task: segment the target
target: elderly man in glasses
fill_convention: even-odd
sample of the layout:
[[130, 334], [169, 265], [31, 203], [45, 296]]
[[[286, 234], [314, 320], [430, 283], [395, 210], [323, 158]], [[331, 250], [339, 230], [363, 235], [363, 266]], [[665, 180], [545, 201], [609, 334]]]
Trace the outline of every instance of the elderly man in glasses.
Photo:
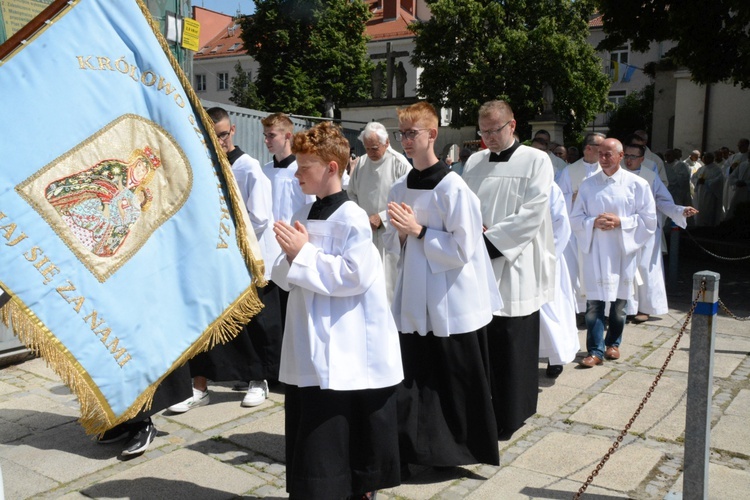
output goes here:
[[488, 149], [476, 153], [466, 162], [463, 178], [480, 199], [485, 243], [491, 259], [495, 278], [503, 303], [502, 309], [495, 312], [488, 329], [491, 383], [498, 430], [501, 438], [509, 438], [536, 410], [538, 394], [538, 374], [540, 311], [542, 305], [553, 300], [555, 277], [555, 252], [549, 198], [555, 173], [548, 153], [520, 144], [514, 137], [516, 124], [511, 106], [503, 101], [490, 101], [479, 107], [479, 132]]
[[367, 154], [360, 158], [350, 177], [347, 192], [349, 198], [360, 206], [368, 214], [374, 242], [380, 253], [383, 260], [388, 300], [391, 301], [395, 286], [397, 257], [386, 251], [383, 242], [387, 221], [387, 199], [391, 188], [396, 181], [411, 170], [411, 166], [406, 158], [391, 147], [386, 127], [377, 122], [369, 122], [359, 136]]

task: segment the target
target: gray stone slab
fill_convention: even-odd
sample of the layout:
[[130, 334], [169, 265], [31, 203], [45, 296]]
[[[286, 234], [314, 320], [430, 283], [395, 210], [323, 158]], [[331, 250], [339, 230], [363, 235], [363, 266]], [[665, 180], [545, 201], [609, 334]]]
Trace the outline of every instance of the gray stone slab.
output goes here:
[[[4, 459], [0, 456], [0, 467], [2, 470], [2, 475], [5, 498], [9, 500], [32, 498], [43, 492], [57, 487], [59, 484], [50, 478], [32, 471], [25, 467]], [[0, 491], [0, 499], [2, 496], [3, 491]]]
[[735, 397], [725, 411], [725, 415], [729, 415], [742, 416], [746, 417], [750, 416], [750, 390], [742, 389]]
[[[9, 443], [32, 433], [33, 431], [28, 427], [16, 422], [7, 420], [0, 418], [0, 443]], [[0, 411], [0, 414], [5, 413]]]
[[750, 425], [748, 425], [748, 414], [740, 416], [734, 415], [723, 415], [711, 431], [711, 447], [742, 454], [746, 456], [750, 456]]
[[271, 393], [269, 399], [261, 405], [250, 408], [242, 407], [240, 403], [246, 393], [239, 391], [234, 391], [230, 386], [216, 385], [209, 385], [210, 405], [196, 408], [181, 414], [173, 414], [167, 411], [162, 415], [181, 424], [203, 431], [216, 427], [249, 415], [256, 412], [267, 410], [269, 407], [283, 403], [283, 395]]
[[46, 379], [59, 381], [60, 377], [50, 368], [42, 358], [35, 358], [18, 365], [18, 369], [27, 372], [46, 378]]
[[[86, 435], [80, 425], [74, 422], [28, 436], [0, 449], [0, 458], [11, 461], [23, 467], [62, 483], [68, 482], [117, 463], [116, 458], [121, 449], [122, 443], [107, 445], [99, 445]], [[152, 447], [158, 444], [158, 436]]]
[[[731, 468], [723, 465], [713, 463], [709, 463], [709, 476], [708, 483], [709, 499], [714, 500], [747, 500], [750, 489], [750, 471]], [[671, 490], [682, 495], [683, 487], [684, 476], [681, 474]]]
[[5, 396], [9, 394], [20, 391], [21, 390], [17, 387], [13, 385], [0, 381], [0, 396]]
[[221, 434], [222, 437], [244, 448], [248, 449], [266, 456], [277, 462], [285, 463], [284, 438], [284, 412], [276, 412], [261, 419], [242, 425], [233, 428], [229, 431]]
[[588, 369], [581, 368], [574, 363], [568, 365], [561, 376], [555, 382], [555, 387], [567, 386], [581, 390], [587, 389], [609, 374], [612, 369], [612, 364], [608, 363]]
[[[488, 479], [476, 490], [470, 493], [466, 498], [473, 500], [508, 500], [536, 498], [571, 498], [581, 487], [582, 483], [519, 468], [511, 466], [504, 468], [496, 474]], [[587, 486], [584, 497], [598, 495], [608, 499], [629, 498], [628, 494], [605, 489], [595, 485]]]
[[33, 430], [47, 430], [77, 420], [79, 413], [76, 409], [60, 404], [53, 400], [32, 394], [27, 396], [10, 399], [0, 403], [0, 411], [3, 419], [21, 424]]
[[[554, 432], [544, 437], [516, 459], [513, 466], [556, 477], [577, 480], [583, 483], [609, 449], [613, 441], [599, 436], [583, 436]], [[623, 445], [614, 453], [596, 478], [596, 485], [625, 493], [635, 488], [647, 477], [662, 458], [663, 454], [638, 443], [632, 443], [627, 445]]]
[[567, 386], [562, 386], [553, 388], [549, 387], [544, 387], [539, 395], [537, 407], [537, 414], [545, 416], [551, 416], [557, 413], [560, 409], [563, 406], [581, 393], [581, 389]]
[[[716, 329], [718, 333], [750, 337], [750, 329], [748, 326], [747, 321], [743, 322], [727, 316], [723, 312], [717, 316]], [[732, 309], [729, 304], [726, 305], [731, 311]]]
[[436, 471], [430, 467], [416, 466], [411, 466], [412, 476], [409, 480], [394, 488], [386, 489], [385, 493], [389, 496], [401, 499], [416, 500], [426, 500], [434, 497], [448, 488], [464, 473], [455, 469], [443, 472]]
[[[570, 417], [571, 420], [597, 426], [606, 427], [618, 430], [623, 429], [638, 408], [650, 385], [653, 380], [653, 375], [635, 372], [628, 372], [583, 406]], [[631, 432], [645, 432], [664, 419], [669, 413], [673, 412], [684, 394], [685, 389], [684, 382], [680, 381], [676, 382], [667, 377], [662, 377], [656, 389], [631, 427]]]
[[82, 490], [86, 496], [96, 498], [119, 498], [142, 499], [173, 498], [217, 499], [231, 499], [250, 492], [264, 484], [259, 477], [191, 450], [181, 449], [154, 459], [143, 462], [125, 471], [114, 475]]
[[[728, 378], [731, 374], [744, 359], [744, 355], [734, 354], [727, 354], [715, 349], [713, 375], [718, 378]], [[672, 370], [687, 373], [689, 366], [689, 337], [684, 336], [668, 366], [668, 370]], [[641, 362], [643, 366], [655, 368], [661, 368], [673, 344], [673, 340], [664, 344], [664, 347], [659, 348]]]

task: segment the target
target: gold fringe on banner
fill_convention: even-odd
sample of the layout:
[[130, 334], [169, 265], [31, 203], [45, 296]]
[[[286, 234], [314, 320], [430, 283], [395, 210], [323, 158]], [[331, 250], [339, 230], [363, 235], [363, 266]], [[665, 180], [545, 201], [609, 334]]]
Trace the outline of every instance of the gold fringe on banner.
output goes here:
[[145, 390], [123, 414], [116, 418], [103, 395], [86, 371], [72, 354], [51, 332], [22, 301], [11, 293], [11, 300], [0, 309], [0, 317], [5, 325], [10, 327], [21, 341], [33, 352], [44, 359], [47, 364], [61, 379], [79, 399], [81, 410], [79, 421], [87, 434], [100, 434], [114, 426], [132, 419], [142, 411], [150, 409], [155, 391], [160, 383], [177, 368], [199, 353], [208, 350], [218, 344], [227, 342], [236, 336], [238, 331], [263, 309], [255, 286], [252, 285], [213, 322], [192, 346], [177, 359], [165, 374]]

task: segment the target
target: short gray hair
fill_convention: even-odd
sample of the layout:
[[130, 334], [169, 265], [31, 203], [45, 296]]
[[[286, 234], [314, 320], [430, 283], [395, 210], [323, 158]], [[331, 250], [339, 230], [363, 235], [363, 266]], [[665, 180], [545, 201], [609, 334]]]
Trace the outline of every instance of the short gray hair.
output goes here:
[[364, 143], [365, 138], [372, 136], [373, 134], [377, 136], [378, 139], [381, 144], [388, 144], [388, 133], [384, 125], [378, 122], [369, 122], [364, 129], [360, 134], [358, 138], [360, 142]]

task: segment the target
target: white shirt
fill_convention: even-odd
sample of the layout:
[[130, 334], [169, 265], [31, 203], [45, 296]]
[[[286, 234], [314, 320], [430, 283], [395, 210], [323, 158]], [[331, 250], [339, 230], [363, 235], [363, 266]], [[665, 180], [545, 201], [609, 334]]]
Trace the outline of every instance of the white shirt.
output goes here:
[[542, 304], [554, 299], [555, 260], [554, 243], [549, 205], [549, 196], [554, 174], [548, 154], [520, 144], [507, 162], [489, 162], [490, 150], [484, 150], [473, 154], [468, 160], [462, 177], [479, 198], [481, 203], [482, 223], [487, 229], [483, 235], [504, 255], [491, 260], [497, 285], [503, 300], [503, 308], [498, 316], [515, 317], [526, 316], [539, 310]]
[[262, 257], [265, 262], [265, 268], [264, 279], [269, 280], [271, 272], [271, 267], [281, 251], [272, 229], [274, 221], [272, 205], [271, 188], [271, 183], [263, 173], [258, 161], [245, 153], [235, 160], [231, 167], [245, 205], [246, 210], [260, 247]]
[[[571, 226], [577, 237], [579, 247], [584, 256], [582, 267], [584, 293], [587, 299], [611, 302], [619, 298], [627, 300], [631, 296], [636, 270], [637, 252], [655, 232], [657, 225], [655, 202], [648, 183], [639, 177], [619, 168], [610, 178], [602, 171], [582, 182], [570, 219]], [[594, 221], [601, 213], [612, 213], [620, 217], [621, 227], [610, 230], [594, 229]]]
[[400, 256], [398, 263], [398, 277], [394, 293], [392, 309], [399, 332], [425, 335], [430, 332], [439, 337], [473, 332], [491, 322], [493, 312], [502, 308], [502, 302], [494, 281], [489, 257], [483, 240], [479, 201], [456, 172], [449, 172], [433, 190], [407, 188], [407, 175], [397, 181], [390, 192], [389, 201], [404, 202], [413, 208], [418, 222], [427, 228], [423, 239], [409, 236], [401, 247], [397, 230], [390, 224], [383, 239], [387, 250]]
[[275, 220], [280, 221], [290, 222], [293, 214], [302, 207], [307, 204], [315, 201], [315, 197], [311, 195], [305, 195], [302, 191], [298, 181], [295, 177], [297, 169], [297, 162], [293, 161], [286, 168], [275, 168], [273, 160], [263, 166], [263, 172], [271, 182], [273, 201], [273, 214]]
[[311, 204], [304, 207], [293, 215], [294, 220], [298, 220], [306, 226], [310, 238], [290, 265], [284, 253], [277, 260], [273, 268], [272, 279], [280, 288], [290, 291], [282, 349], [279, 380], [301, 387], [317, 386], [323, 389], [348, 390], [389, 387], [399, 383], [403, 378], [398, 332], [389, 308], [380, 258], [372, 243], [368, 216], [354, 202], [346, 201], [326, 220], [307, 220]]

